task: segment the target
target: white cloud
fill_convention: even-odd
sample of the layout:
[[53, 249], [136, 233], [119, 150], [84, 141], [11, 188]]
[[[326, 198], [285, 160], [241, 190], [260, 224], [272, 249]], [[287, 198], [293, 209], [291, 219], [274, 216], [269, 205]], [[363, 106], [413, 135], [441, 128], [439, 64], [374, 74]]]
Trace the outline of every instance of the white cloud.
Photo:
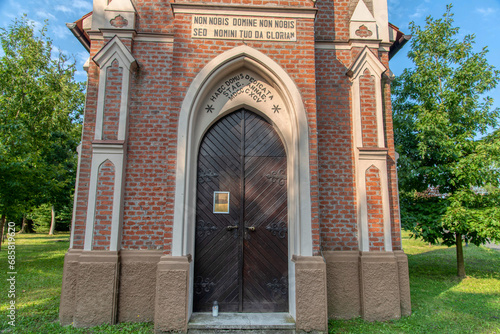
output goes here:
[[58, 11], [65, 13], [71, 13], [72, 11], [72, 9], [66, 6], [62, 5], [57, 5], [56, 7], [55, 5], [55, 10]]
[[[18, 16], [12, 13], [5, 13], [2, 15], [4, 15], [12, 21], [13, 20], [18, 17]], [[10, 22], [9, 23], [10, 25]]]
[[89, 52], [85, 51], [81, 51], [76, 54], [76, 57], [79, 64], [81, 64], [82, 67], [88, 59], [89, 57]]
[[429, 13], [429, 9], [425, 6], [418, 6], [415, 10], [415, 12], [409, 16], [411, 17], [409, 18], [415, 19], [420, 18], [424, 16]]
[[52, 31], [55, 37], [60, 39], [64, 39], [71, 36], [71, 34], [68, 28], [64, 25], [57, 25], [52, 28]]
[[56, 20], [56, 17], [50, 13], [49, 13], [42, 9], [41, 9], [36, 12], [36, 16], [45, 20], [46, 19], [52, 20]]
[[56, 11], [59, 11], [65, 13], [72, 13], [86, 11], [91, 12], [93, 7], [92, 3], [86, 0], [73, 0], [68, 7], [68, 5], [57, 5], [54, 7]]
[[82, 0], [73, 0], [72, 5], [73, 8], [90, 11], [92, 10], [92, 4], [90, 1]]
[[493, 8], [489, 7], [487, 8], [477, 8], [476, 11], [477, 12], [486, 17], [496, 13], [497, 10]]
[[42, 22], [34, 20], [28, 20], [33, 24], [34, 28], [35, 31], [39, 31], [45, 26], [45, 22]]
[[64, 50], [54, 45], [52, 45], [52, 57], [53, 59], [57, 59], [59, 57], [59, 53], [60, 54], [67, 56], [69, 54], [67, 50]]
[[83, 70], [77, 70], [75, 73], [75, 77], [76, 81], [82, 81], [80, 82], [86, 81], [88, 76], [87, 72], [82, 69]]
[[399, 9], [400, 5], [400, 1], [398, 0], [388, 0], [388, 9], [390, 14], [392, 15], [396, 15], [401, 16], [400, 10]]
[[20, 11], [24, 11], [24, 8], [15, 0], [9, 0], [9, 3], [10, 7], [16, 10]]
[[7, 17], [12, 18], [12, 19], [21, 17], [22, 14], [27, 13], [28, 13], [28, 10], [19, 4], [18, 1], [14, 0], [9, 0], [8, 8], [9, 7], [9, 13], [4, 13]]

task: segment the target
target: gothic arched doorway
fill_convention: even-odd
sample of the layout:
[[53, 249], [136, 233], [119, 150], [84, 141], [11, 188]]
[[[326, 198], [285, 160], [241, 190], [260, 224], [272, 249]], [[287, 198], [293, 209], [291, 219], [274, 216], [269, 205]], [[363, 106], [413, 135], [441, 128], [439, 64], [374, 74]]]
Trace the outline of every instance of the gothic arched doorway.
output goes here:
[[220, 119], [207, 131], [200, 145], [198, 160], [194, 278], [194, 312], [210, 311], [214, 302], [218, 301], [220, 312], [288, 312], [288, 219], [287, 196], [287, 159], [283, 143], [271, 124], [261, 117], [245, 109], [241, 109]]

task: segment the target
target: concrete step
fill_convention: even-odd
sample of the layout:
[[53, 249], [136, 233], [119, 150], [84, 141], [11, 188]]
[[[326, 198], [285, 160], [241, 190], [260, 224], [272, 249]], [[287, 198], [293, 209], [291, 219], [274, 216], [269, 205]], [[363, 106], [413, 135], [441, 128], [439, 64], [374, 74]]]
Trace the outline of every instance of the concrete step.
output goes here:
[[296, 334], [296, 330], [276, 329], [264, 329], [260, 330], [242, 329], [225, 329], [227, 330], [219, 329], [189, 329], [187, 334], [233, 334], [231, 333], [242, 334]]
[[213, 317], [211, 313], [194, 313], [191, 318], [188, 324], [188, 334], [214, 334], [218, 333], [223, 334], [233, 333], [260, 334], [295, 334], [295, 323], [293, 318], [287, 313], [220, 313], [218, 317]]

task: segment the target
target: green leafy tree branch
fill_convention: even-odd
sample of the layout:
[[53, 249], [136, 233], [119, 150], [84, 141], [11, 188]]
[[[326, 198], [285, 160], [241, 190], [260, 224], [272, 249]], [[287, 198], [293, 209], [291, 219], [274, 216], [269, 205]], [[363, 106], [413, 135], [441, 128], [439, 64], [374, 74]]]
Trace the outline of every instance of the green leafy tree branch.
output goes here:
[[0, 212], [5, 222], [5, 217], [14, 218], [25, 215], [33, 208], [46, 202], [61, 208], [69, 205], [74, 184], [76, 169], [76, 147], [80, 140], [84, 95], [84, 84], [74, 81], [75, 67], [63, 53], [55, 54], [51, 41], [48, 37], [46, 23], [38, 32], [33, 23], [24, 16], [14, 21], [7, 29], [0, 29], [0, 39], [3, 55], [0, 59]]
[[405, 228], [410, 229], [415, 237], [434, 243], [442, 242], [448, 246], [456, 245], [458, 275], [464, 278], [465, 272], [462, 245], [463, 238], [475, 244], [482, 244], [491, 240], [500, 240], [499, 179], [500, 143], [498, 130], [486, 136], [488, 130], [498, 128], [500, 110], [492, 108], [493, 100], [483, 95], [497, 86], [500, 75], [487, 61], [487, 47], [475, 52], [475, 35], [467, 35], [459, 40], [459, 28], [453, 26], [453, 15], [449, 4], [442, 18], [436, 19], [428, 16], [424, 29], [411, 22], [410, 27], [413, 36], [408, 57], [414, 62], [414, 68], [406, 69], [393, 83], [393, 113], [396, 148], [400, 155], [398, 166], [402, 221]]

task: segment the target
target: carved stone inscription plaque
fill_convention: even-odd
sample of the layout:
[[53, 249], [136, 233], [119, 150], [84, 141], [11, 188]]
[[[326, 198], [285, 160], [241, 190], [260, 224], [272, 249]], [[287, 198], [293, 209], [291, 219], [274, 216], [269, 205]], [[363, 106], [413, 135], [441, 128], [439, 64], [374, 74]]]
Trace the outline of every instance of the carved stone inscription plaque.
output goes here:
[[193, 15], [192, 22], [192, 38], [207, 39], [231, 39], [254, 40], [277, 41], [285, 41], [292, 42], [296, 41], [296, 19], [290, 19], [241, 16], [226, 16], [204, 15]]

